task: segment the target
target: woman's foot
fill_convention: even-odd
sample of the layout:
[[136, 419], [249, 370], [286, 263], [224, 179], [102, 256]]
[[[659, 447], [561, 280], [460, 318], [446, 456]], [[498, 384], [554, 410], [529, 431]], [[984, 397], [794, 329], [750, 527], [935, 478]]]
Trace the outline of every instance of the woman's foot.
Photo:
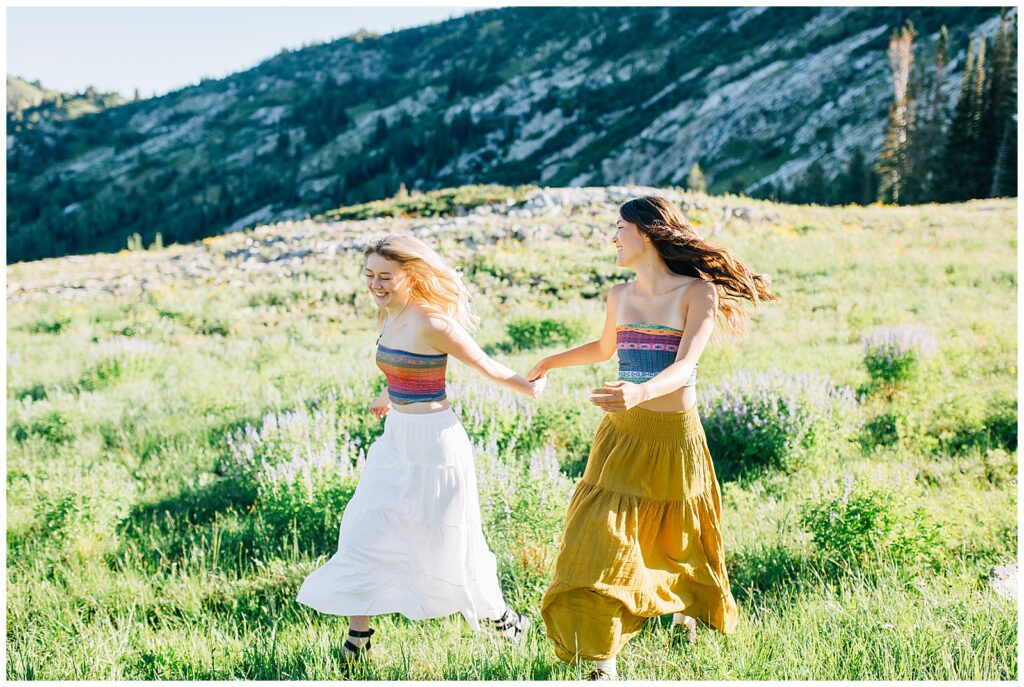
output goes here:
[[617, 680], [616, 657], [611, 658], [594, 662], [594, 668], [588, 676], [587, 681], [612, 681]]
[[359, 660], [370, 658], [371, 644], [370, 638], [375, 632], [372, 628], [365, 631], [350, 630], [347, 639], [342, 648], [342, 660], [347, 663]]
[[507, 607], [501, 618], [492, 621], [495, 625], [495, 629], [508, 641], [514, 645], [520, 644], [524, 639], [531, 624], [529, 619]]
[[674, 636], [680, 637], [689, 645], [695, 644], [697, 637], [697, 622], [695, 618], [676, 612], [673, 616], [673, 620], [671, 628]]
[[594, 668], [588, 676], [587, 681], [610, 681], [617, 680], [617, 676], [615, 674], [599, 668]]

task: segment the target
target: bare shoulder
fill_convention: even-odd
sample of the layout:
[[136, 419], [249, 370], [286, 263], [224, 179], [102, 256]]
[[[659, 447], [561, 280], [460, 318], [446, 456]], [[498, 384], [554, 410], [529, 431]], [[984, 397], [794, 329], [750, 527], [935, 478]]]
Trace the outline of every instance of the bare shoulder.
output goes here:
[[633, 281], [615, 284], [609, 289], [608, 296], [609, 300], [618, 299], [622, 297], [629, 289], [633, 285]]
[[707, 302], [713, 304], [717, 303], [718, 294], [716, 286], [713, 282], [702, 279], [696, 279], [696, 281], [684, 291], [684, 300], [689, 303]]
[[418, 334], [429, 340], [439, 338], [450, 338], [458, 325], [449, 315], [433, 307], [418, 304], [410, 310], [411, 323]]

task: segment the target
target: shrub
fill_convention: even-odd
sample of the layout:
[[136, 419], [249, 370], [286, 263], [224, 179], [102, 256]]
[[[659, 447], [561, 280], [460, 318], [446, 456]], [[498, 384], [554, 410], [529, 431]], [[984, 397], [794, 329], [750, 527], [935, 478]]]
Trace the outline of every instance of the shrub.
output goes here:
[[585, 331], [585, 324], [578, 320], [570, 320], [551, 318], [522, 317], [512, 321], [505, 326], [510, 342], [505, 346], [510, 350], [530, 350], [545, 346], [560, 345], [568, 345], [580, 338]]
[[940, 448], [949, 453], [961, 453], [972, 447], [978, 447], [982, 449], [1001, 448], [1013, 451], [1018, 448], [1018, 416], [1016, 400], [1011, 398], [989, 400], [979, 418], [960, 416], [955, 418], [952, 428], [940, 434], [939, 439]]
[[226, 318], [204, 317], [198, 327], [197, 332], [203, 335], [210, 336], [216, 335], [226, 337], [232, 333], [232, 325]]
[[931, 521], [922, 507], [912, 507], [905, 492], [877, 488], [865, 482], [848, 478], [841, 493], [827, 493], [802, 505], [800, 518], [801, 526], [811, 533], [818, 561], [828, 570], [857, 570], [867, 572], [876, 570], [887, 561], [906, 569], [914, 569], [924, 564], [937, 562], [940, 552], [939, 525]]
[[52, 500], [41, 500], [36, 504], [34, 528], [46, 534], [29, 537], [26, 541], [45, 541], [47, 546], [53, 545], [52, 551], [59, 551], [62, 556], [86, 559], [114, 550], [118, 539], [117, 526], [129, 515], [135, 484], [126, 468], [118, 463], [108, 461], [92, 465], [75, 483], [73, 491], [65, 493]]
[[888, 411], [878, 414], [866, 421], [862, 429], [861, 442], [865, 449], [877, 446], [892, 446], [898, 443], [900, 434], [899, 426], [901, 417], [896, 413]]
[[844, 438], [852, 423], [858, 403], [849, 387], [836, 387], [826, 376], [794, 375], [773, 371], [764, 373], [737, 372], [725, 379], [720, 386], [709, 386], [702, 393], [702, 421], [719, 476], [728, 479], [768, 468], [792, 472], [803, 466], [813, 448], [835, 438]]
[[29, 325], [28, 330], [33, 333], [45, 333], [54, 334], [59, 333], [65, 329], [72, 322], [72, 318], [68, 315], [62, 314], [54, 318], [45, 318], [37, 320]]
[[876, 384], [891, 386], [901, 384], [911, 379], [916, 373], [922, 361], [932, 355], [936, 349], [935, 339], [927, 329], [915, 325], [892, 328], [886, 327], [875, 329], [862, 336], [862, 342], [864, 346], [864, 357], [863, 361], [868, 373]]
[[81, 424], [76, 417], [65, 411], [55, 408], [44, 412], [29, 421], [27, 429], [21, 423], [14, 423], [14, 436], [16, 440], [24, 441], [30, 436], [36, 436], [53, 445], [59, 445], [71, 443], [81, 430]]
[[93, 391], [107, 387], [114, 383], [121, 377], [123, 370], [121, 360], [117, 357], [112, 356], [100, 360], [85, 370], [79, 381], [79, 388], [88, 391]]

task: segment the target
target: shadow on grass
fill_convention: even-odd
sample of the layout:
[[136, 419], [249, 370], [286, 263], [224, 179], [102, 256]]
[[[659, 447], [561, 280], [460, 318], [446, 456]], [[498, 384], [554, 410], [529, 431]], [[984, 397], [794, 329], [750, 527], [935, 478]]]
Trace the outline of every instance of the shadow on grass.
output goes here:
[[759, 545], [755, 550], [745, 549], [733, 554], [727, 561], [727, 569], [734, 598], [739, 604], [748, 603], [763, 595], [784, 590], [797, 591], [812, 586], [821, 579], [809, 560], [777, 543], [770, 545]]
[[155, 502], [139, 504], [133, 508], [122, 525], [122, 534], [130, 536], [143, 530], [182, 530], [191, 529], [209, 522], [221, 514], [232, 509], [243, 510], [256, 502], [256, 492], [251, 486], [233, 478], [221, 478], [205, 486], [186, 489], [173, 496]]

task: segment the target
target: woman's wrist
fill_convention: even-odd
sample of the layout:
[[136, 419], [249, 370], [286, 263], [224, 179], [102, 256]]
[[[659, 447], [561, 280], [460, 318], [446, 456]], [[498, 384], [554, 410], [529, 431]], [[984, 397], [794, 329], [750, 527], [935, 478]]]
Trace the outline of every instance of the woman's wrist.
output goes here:
[[641, 392], [640, 403], [642, 403], [650, 400], [654, 397], [649, 386], [647, 382], [645, 382], [637, 385]]

